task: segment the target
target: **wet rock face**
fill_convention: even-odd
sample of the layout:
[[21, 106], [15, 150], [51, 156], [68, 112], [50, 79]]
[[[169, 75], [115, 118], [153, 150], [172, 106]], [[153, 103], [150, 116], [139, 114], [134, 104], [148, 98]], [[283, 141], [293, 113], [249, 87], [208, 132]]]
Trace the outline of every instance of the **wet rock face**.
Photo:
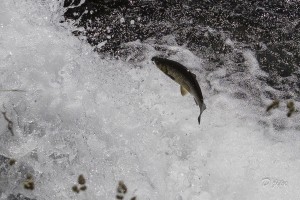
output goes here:
[[32, 199], [25, 196], [21, 194], [13, 195], [15, 194], [10, 194], [7, 198], [7, 200], [35, 200], [37, 199]]
[[[284, 90], [283, 84], [293, 84], [300, 85], [299, 81], [292, 81], [287, 77], [297, 76], [299, 80], [300, 46], [300, 4], [295, 0], [259, 1], [229, 0], [225, 1], [209, 0], [200, 1], [196, 0], [181, 1], [177, 0], [89, 0], [80, 5], [80, 0], [65, 0], [64, 6], [68, 7], [64, 18], [77, 20], [77, 27], [83, 27], [85, 31], [75, 31], [76, 35], [86, 36], [88, 42], [100, 53], [107, 54], [122, 58], [124, 51], [121, 44], [139, 39], [143, 41], [149, 38], [154, 38], [158, 44], [162, 37], [170, 34], [174, 36], [178, 45], [187, 44], [187, 48], [218, 66], [223, 62], [221, 54], [232, 54], [231, 46], [224, 45], [224, 40], [228, 38], [241, 43], [241, 48], [248, 48], [255, 51], [261, 68], [270, 74], [268, 82], [276, 88]], [[274, 82], [276, 75], [283, 78], [278, 82]], [[216, 31], [211, 32], [210, 28]]]

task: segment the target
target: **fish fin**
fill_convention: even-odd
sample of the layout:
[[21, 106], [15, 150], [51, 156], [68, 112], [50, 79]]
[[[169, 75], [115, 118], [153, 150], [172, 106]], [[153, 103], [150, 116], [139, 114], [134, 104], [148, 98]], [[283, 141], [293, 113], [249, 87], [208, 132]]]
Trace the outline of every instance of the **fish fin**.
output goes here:
[[195, 98], [194, 99], [197, 106], [198, 104]]
[[183, 86], [180, 86], [181, 95], [184, 96], [188, 93], [188, 89], [187, 91]]
[[193, 73], [191, 73], [194, 78], [198, 77]]
[[198, 118], [198, 122], [200, 126], [200, 121], [202, 113], [206, 108], [206, 104], [205, 106], [204, 102], [200, 108], [200, 113]]
[[202, 110], [203, 108], [202, 113], [206, 108], [206, 107], [205, 103], [203, 103], [203, 107]]

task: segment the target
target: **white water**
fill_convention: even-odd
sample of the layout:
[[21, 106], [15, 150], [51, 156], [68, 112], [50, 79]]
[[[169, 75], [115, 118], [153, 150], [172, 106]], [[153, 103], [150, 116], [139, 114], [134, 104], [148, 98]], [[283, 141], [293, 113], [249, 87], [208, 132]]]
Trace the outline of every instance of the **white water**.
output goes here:
[[[188, 50], [173, 46], [167, 47], [178, 53], [170, 58], [179, 61], [192, 69], [200, 69], [196, 73], [204, 95], [207, 108], [202, 116], [201, 125], [196, 124], [199, 111], [191, 96], [181, 97], [178, 86], [156, 68], [150, 61], [151, 57], [158, 54], [150, 44], [134, 43], [130, 45], [143, 45], [145, 49], [146, 61], [134, 65], [126, 62], [102, 59], [86, 44], [70, 34], [68, 30], [57, 23], [59, 6], [56, 1], [46, 2], [0, 0], [0, 67], [1, 71], [0, 89], [21, 89], [27, 92], [0, 92], [1, 108], [14, 123], [14, 137], [7, 129], [7, 123], [1, 115], [0, 122], [0, 154], [17, 160], [16, 165], [9, 167], [9, 173], [0, 175], [1, 200], [12, 194], [21, 193], [28, 197], [39, 199], [115, 199], [117, 182], [122, 179], [129, 189], [126, 199], [136, 195], [138, 199], [190, 200], [243, 199], [300, 199], [300, 137], [299, 114], [287, 119], [285, 106], [282, 101], [279, 109], [266, 114], [265, 109], [270, 100], [259, 98], [262, 90], [273, 91], [255, 78], [261, 74], [254, 54], [248, 50], [243, 51], [250, 70], [242, 76], [238, 75], [232, 76], [233, 82], [228, 83], [223, 79], [226, 73], [223, 68], [209, 73], [201, 69], [204, 64]], [[232, 94], [240, 89], [238, 83], [247, 81], [257, 81], [257, 88], [251, 88], [245, 92], [248, 98], [244, 99], [234, 98]], [[76, 194], [70, 188], [75, 184], [79, 174], [84, 174], [87, 180], [87, 191]], [[24, 168], [34, 175], [35, 189], [31, 191], [23, 189], [22, 184], [24, 180]], [[258, 97], [253, 96], [253, 89]]]

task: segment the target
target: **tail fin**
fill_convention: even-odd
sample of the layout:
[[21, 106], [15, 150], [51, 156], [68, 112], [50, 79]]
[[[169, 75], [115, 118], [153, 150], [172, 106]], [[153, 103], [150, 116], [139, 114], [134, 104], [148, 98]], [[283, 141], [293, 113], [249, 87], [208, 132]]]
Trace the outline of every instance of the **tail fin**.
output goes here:
[[202, 105], [200, 107], [200, 114], [198, 118], [198, 122], [200, 126], [200, 121], [202, 113], [206, 108], [206, 106], [203, 102]]
[[201, 113], [198, 118], [198, 122], [200, 126], [200, 123]]

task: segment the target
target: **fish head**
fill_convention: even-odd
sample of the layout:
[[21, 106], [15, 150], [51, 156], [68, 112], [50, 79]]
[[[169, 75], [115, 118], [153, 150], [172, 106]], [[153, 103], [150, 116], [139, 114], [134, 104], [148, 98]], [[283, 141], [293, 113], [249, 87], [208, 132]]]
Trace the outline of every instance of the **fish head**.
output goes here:
[[156, 56], [152, 57], [151, 61], [153, 61], [160, 70], [167, 74], [168, 69], [167, 68], [167, 67], [164, 63], [163, 59]]
[[151, 61], [153, 61], [156, 65], [156, 61], [157, 62], [161, 59], [159, 57], [155, 56], [153, 57], [152, 57]]
[[162, 65], [162, 59], [156, 56], [152, 57], [151, 61], [153, 61], [157, 66]]

